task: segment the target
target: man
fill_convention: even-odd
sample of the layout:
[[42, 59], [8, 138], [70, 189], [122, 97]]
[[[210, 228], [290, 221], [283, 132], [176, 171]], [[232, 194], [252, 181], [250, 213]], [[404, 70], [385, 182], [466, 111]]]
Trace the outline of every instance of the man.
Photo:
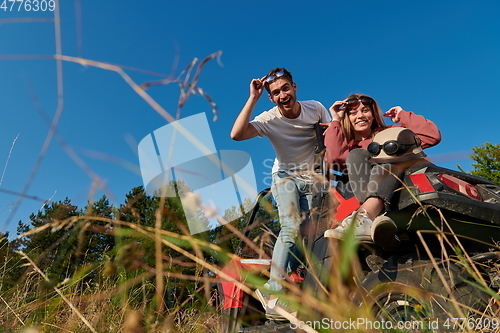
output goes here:
[[[297, 86], [293, 81], [291, 73], [284, 68], [276, 68], [260, 79], [253, 79], [250, 84], [250, 95], [234, 124], [231, 133], [231, 138], [238, 141], [250, 139], [258, 135], [262, 137], [267, 136], [270, 140], [276, 153], [276, 157], [272, 170], [272, 192], [278, 207], [281, 229], [273, 251], [270, 278], [264, 287], [271, 292], [257, 289], [256, 293], [265, 308], [267, 317], [276, 320], [285, 319], [276, 311], [275, 303], [286, 309], [277, 298], [282, 289], [282, 283], [285, 278], [285, 274], [295, 269], [298, 264], [291, 253], [292, 248], [298, 235], [301, 222], [307, 217], [307, 213], [311, 207], [313, 183], [312, 171], [314, 167], [315, 152], [314, 147], [317, 142], [314, 124], [330, 122], [330, 116], [324, 106], [316, 101], [304, 101], [298, 102], [296, 98]], [[260, 114], [250, 121], [252, 112], [263, 92], [264, 88], [267, 90], [269, 99], [276, 105], [271, 109]]]

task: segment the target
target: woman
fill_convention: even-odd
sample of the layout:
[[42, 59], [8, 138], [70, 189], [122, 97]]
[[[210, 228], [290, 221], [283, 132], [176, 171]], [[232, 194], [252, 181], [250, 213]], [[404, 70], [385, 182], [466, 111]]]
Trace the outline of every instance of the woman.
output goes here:
[[[441, 139], [441, 135], [437, 127], [433, 122], [411, 112], [405, 111], [400, 106], [393, 107], [383, 114], [399, 125], [385, 126], [381, 111], [376, 101], [367, 95], [359, 94], [354, 94], [341, 101], [336, 101], [331, 107], [332, 121], [325, 133], [325, 144], [327, 148], [324, 160], [335, 169], [348, 174], [352, 190], [361, 205], [359, 209], [341, 222], [338, 227], [325, 232], [325, 237], [342, 239], [350, 224], [355, 223], [355, 235], [357, 239], [364, 241], [373, 241], [388, 250], [400, 244], [396, 234], [397, 226], [389, 217], [379, 214], [387, 207], [398, 182], [397, 177], [401, 176], [408, 167], [426, 156], [420, 149], [431, 147], [439, 143]], [[411, 130], [400, 133], [406, 140], [414, 140], [400, 148], [406, 151], [397, 161], [393, 159], [377, 161], [367, 150], [375, 135], [390, 127], [402, 127]], [[371, 145], [370, 149], [380, 151], [385, 149], [384, 142]]]

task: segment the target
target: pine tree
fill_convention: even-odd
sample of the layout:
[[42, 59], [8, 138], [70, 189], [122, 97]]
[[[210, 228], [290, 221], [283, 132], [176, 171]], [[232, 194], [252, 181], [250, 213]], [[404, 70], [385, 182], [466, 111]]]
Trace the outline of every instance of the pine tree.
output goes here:
[[74, 251], [77, 245], [77, 235], [75, 227], [78, 221], [71, 219], [80, 215], [77, 206], [72, 205], [70, 200], [67, 197], [65, 200], [57, 202], [44, 206], [43, 210], [31, 215], [28, 223], [19, 222], [18, 227], [18, 235], [29, 233], [20, 238], [20, 246], [23, 251], [35, 261], [36, 265], [52, 279], [56, 281], [60, 281], [71, 276], [75, 269], [74, 263], [77, 262], [77, 257]]
[[473, 153], [469, 157], [476, 163], [471, 163], [474, 168], [470, 173], [473, 175], [487, 179], [496, 183], [496, 184], [500, 184], [500, 144], [494, 145], [486, 141], [481, 147], [472, 147]]
[[6, 290], [16, 285], [20, 278], [22, 274], [22, 266], [23, 262], [20, 255], [16, 252], [18, 249], [18, 242], [15, 240], [9, 241], [9, 232], [5, 233], [0, 233], [0, 277], [1, 275], [0, 284], [0, 291]]
[[[117, 234], [118, 251], [116, 261], [117, 266], [122, 272], [122, 278], [129, 279], [136, 277], [142, 273], [156, 271], [157, 267], [154, 232], [145, 228], [155, 228], [157, 216], [161, 217], [161, 229], [180, 235], [184, 235], [187, 225], [182, 205], [179, 197], [170, 197], [164, 198], [146, 194], [142, 185], [132, 189], [126, 196], [126, 201], [119, 209], [119, 220], [125, 222], [138, 225], [142, 230], [146, 230], [147, 235], [128, 227], [121, 227]], [[196, 265], [180, 253], [162, 243], [162, 268], [166, 277], [168, 272], [178, 275], [195, 275]], [[181, 302], [190, 293], [185, 290], [192, 290], [193, 282], [181, 280], [174, 278], [165, 278], [167, 289], [165, 293], [165, 299], [171, 298], [167, 303], [171, 305], [175, 302]], [[147, 302], [153, 297], [155, 291], [152, 277], [149, 281], [143, 281], [143, 291], [140, 297], [136, 297], [136, 301]], [[192, 249], [189, 242], [181, 240], [180, 237], [163, 235], [162, 239], [189, 251]], [[128, 294], [133, 294], [134, 290], [130, 290]], [[159, 208], [162, 201], [164, 206]], [[150, 288], [144, 288], [145, 284]], [[149, 299], [143, 299], [144, 295]]]
[[31, 214], [30, 219], [28, 223], [19, 222], [18, 229], [18, 235], [26, 234], [19, 241], [19, 246], [51, 280], [56, 283], [65, 279], [73, 277], [79, 269], [87, 267], [89, 271], [85, 278], [85, 282], [92, 280], [96, 274], [93, 269], [101, 264], [105, 254], [112, 250], [114, 246], [113, 230], [109, 221], [103, 221], [95, 218], [97, 217], [109, 219], [113, 219], [113, 208], [104, 195], [97, 202], [89, 202], [84, 210], [80, 210], [67, 198], [63, 201], [51, 203], [35, 214]]
[[[115, 247], [114, 230], [111, 222], [114, 218], [114, 207], [111, 206], [107, 198], [104, 194], [98, 201], [88, 203], [81, 214], [81, 215], [86, 217], [83, 229], [84, 227], [85, 236], [79, 238], [80, 242], [79, 243], [80, 252], [84, 253], [84, 263], [100, 263], [105, 255]], [[105, 221], [95, 218], [102, 218], [108, 220]]]

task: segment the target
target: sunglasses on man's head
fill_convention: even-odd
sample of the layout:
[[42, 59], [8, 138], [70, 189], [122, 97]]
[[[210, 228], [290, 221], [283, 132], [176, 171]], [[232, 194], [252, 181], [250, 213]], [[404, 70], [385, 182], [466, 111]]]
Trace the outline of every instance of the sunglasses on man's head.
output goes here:
[[351, 98], [346, 101], [347, 104], [346, 109], [348, 109], [357, 108], [360, 104], [361, 103], [366, 106], [372, 106], [374, 102], [374, 101], [372, 98], [368, 97], [361, 97], [359, 98]]
[[279, 78], [285, 75], [284, 69], [277, 72], [277, 73], [269, 75], [265, 78], [265, 82], [268, 83], [270, 83]]
[[401, 155], [407, 152], [409, 147], [414, 146], [416, 143], [406, 144], [399, 141], [391, 140], [384, 143], [385, 144], [380, 144], [376, 142], [372, 142], [368, 145], [367, 149], [369, 153], [373, 156], [378, 156], [383, 148], [386, 154], [390, 156], [395, 155]]

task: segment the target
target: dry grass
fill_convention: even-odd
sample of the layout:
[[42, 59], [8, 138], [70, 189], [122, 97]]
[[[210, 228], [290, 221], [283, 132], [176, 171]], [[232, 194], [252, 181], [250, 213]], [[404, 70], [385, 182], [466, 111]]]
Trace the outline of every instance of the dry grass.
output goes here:
[[[142, 260], [142, 255], [116, 255], [114, 259], [104, 260], [98, 265], [83, 267], [66, 280], [55, 284], [28, 254], [19, 252], [27, 269], [17, 284], [3, 292], [0, 299], [0, 329], [5, 332], [25, 331], [46, 332], [222, 332], [222, 315], [209, 285], [215, 281], [214, 274], [219, 274], [223, 279], [232, 280], [220, 270], [220, 266], [207, 259], [207, 253], [217, 252], [231, 258], [232, 254], [215, 244], [189, 235], [123, 221], [95, 216], [80, 216], [54, 222], [31, 230], [24, 236], [52, 229], [77, 225], [79, 220], [95, 223], [106, 222], [115, 227], [127, 228], [129, 233], [155, 241], [159, 240], [162, 250], [170, 249], [182, 256], [181, 260], [160, 254], [155, 263], [161, 262], [160, 269], [154, 265], [146, 265]], [[415, 321], [430, 323], [439, 318], [429, 317], [436, 314], [426, 308], [445, 303], [448, 317], [468, 318], [483, 323], [497, 319], [499, 302], [498, 291], [490, 287], [491, 277], [498, 273], [498, 266], [487, 262], [479, 264], [472, 259], [456, 234], [438, 231], [418, 232], [425, 252], [420, 255], [430, 259], [421, 262], [413, 261], [408, 271], [422, 270], [425, 277], [441, 287], [439, 291], [426, 289], [410, 280], [398, 280], [388, 285], [382, 282], [378, 288], [367, 290], [358, 256], [359, 246], [352, 238], [347, 238], [343, 243], [331, 243], [331, 261], [327, 267], [328, 284], [319, 287], [319, 293], [290, 282], [286, 284], [289, 301], [300, 306], [300, 321], [292, 321], [291, 326], [300, 328], [307, 332], [328, 332], [336, 325], [343, 325], [361, 332], [379, 331], [381, 319], [376, 317], [373, 295], [396, 294], [405, 295], [405, 302], [419, 301], [422, 317], [414, 317]], [[466, 291], [480, 290], [488, 297], [489, 307], [472, 308], [466, 294], [459, 293], [450, 276], [462, 271], [473, 288]], [[168, 299], [169, 282], [174, 280], [190, 286], [185, 297]], [[253, 289], [261, 286], [264, 280], [257, 275], [249, 275], [244, 283], [235, 280], [245, 292], [253, 296]], [[442, 247], [441, 256], [437, 257], [423, 236], [430, 232], [434, 233]], [[228, 223], [230, 230], [256, 252], [260, 251], [259, 247]], [[182, 269], [166, 269], [174, 263], [195, 269], [189, 274], [183, 273]], [[160, 299], [162, 306], [158, 306], [157, 279], [161, 279], [165, 291]], [[309, 252], [305, 264], [309, 270], [315, 258]], [[126, 244], [121, 249], [117, 244], [117, 252], [132, 253]], [[126, 270], [117, 269], [119, 260], [126, 260]], [[11, 262], [5, 262], [1, 270], [6, 276]], [[382, 303], [381, 312], [390, 311], [389, 303]], [[187, 249], [172, 240], [184, 241], [190, 245]], [[310, 269], [309, 273], [319, 281], [324, 279]], [[443, 217], [436, 225], [446, 225], [448, 221]], [[500, 327], [490, 330], [478, 330], [486, 332], [500, 332]], [[85, 280], [90, 274], [96, 274], [93, 281]], [[490, 275], [484, 274], [486, 266], [490, 268]], [[469, 327], [478, 328], [472, 322], [468, 322]], [[365, 321], [365, 325], [359, 324], [359, 317]], [[156, 218], [162, 218], [162, 209]], [[437, 331], [430, 328], [422, 331]], [[444, 324], [442, 315], [440, 325]]]
[[[29, 253], [20, 253], [26, 271], [16, 284], [9, 288], [4, 288], [0, 297], [0, 331], [5, 332], [91, 332], [108, 333], [190, 332], [216, 333], [221, 332], [222, 315], [209, 285], [215, 281], [214, 273], [228, 280], [233, 280], [221, 271], [221, 267], [206, 259], [207, 251], [217, 252], [221, 256], [231, 258], [233, 254], [214, 244], [192, 237], [187, 232], [177, 233], [161, 229], [161, 220], [167, 212], [160, 208], [156, 215], [157, 222], [155, 227], [147, 227], [115, 219], [106, 219], [99, 216], [74, 217], [31, 230], [24, 236], [41, 232], [46, 228], [60, 228], [74, 225], [82, 219], [105, 222], [115, 227], [124, 227], [140, 237], [155, 241], [155, 265], [145, 265], [140, 256], [128, 258], [127, 269], [119, 270], [113, 259], [103, 260], [99, 265], [82, 268], [68, 279], [55, 285]], [[338, 246], [332, 254], [331, 270], [327, 272], [329, 283], [320, 288], [320, 295], [291, 283], [285, 286], [290, 290], [289, 301], [301, 306], [300, 321], [292, 324], [308, 332], [333, 331], [331, 324], [348, 322], [362, 318], [374, 322], [373, 304], [369, 302], [369, 294], [360, 281], [361, 267], [357, 259], [358, 247], [351, 239]], [[67, 146], [57, 132], [58, 122], [63, 111], [63, 79], [61, 63], [65, 61], [98, 68], [116, 73], [158, 113], [168, 121], [176, 120], [145, 91], [151, 86], [175, 83], [179, 85], [180, 90], [177, 116], [190, 95], [197, 94], [205, 98], [216, 116], [216, 105], [211, 99], [197, 84], [200, 72], [206, 62], [220, 56], [220, 52], [210, 55], [199, 64], [195, 61], [188, 65], [179, 77], [138, 84], [125, 72], [131, 68], [61, 54], [60, 28], [56, 25], [56, 55], [51, 58], [57, 61], [59, 102], [54, 118], [47, 121], [50, 129], [37, 163], [20, 196], [20, 200], [26, 198], [32, 181], [53, 138], [57, 138], [67, 152], [95, 182], [100, 183], [99, 177]], [[465, 268], [475, 288], [482, 290], [489, 295], [492, 307], [476, 314], [475, 318], [488, 318], [492, 320], [498, 317], [495, 307], [499, 305], [498, 291], [491, 288], [483, 273], [484, 269], [472, 260], [455, 236], [442, 233], [438, 227], [436, 232], [443, 245], [457, 244], [456, 252], [449, 252], [449, 247], [444, 248], [442, 261], [434, 258], [423, 237], [422, 242], [431, 260], [428, 266], [434, 269], [445, 290], [452, 290], [445, 265], [452, 263]], [[412, 295], [417, 299], [432, 300], [442, 296], [424, 291], [401, 283], [397, 288], [401, 294]], [[183, 282], [190, 287], [184, 297], [168, 299], [170, 284], [174, 280]], [[253, 295], [253, 290], [262, 284], [263, 278], [249, 276], [245, 282], [234, 281], [248, 294]], [[228, 223], [227, 228], [257, 253], [261, 250]], [[445, 296], [446, 301], [453, 305], [459, 316], [465, 310], [452, 292], [451, 297]], [[11, 266], [18, 264], [5, 260], [0, 271], [0, 282], [9, 274]], [[194, 274], [186, 274], [181, 270], [171, 270], [173, 263], [178, 266], [189, 265], [194, 268]], [[162, 255], [165, 249], [175, 250], [183, 260]], [[191, 250], [187, 250], [171, 240], [187, 241]], [[379, 330], [356, 326], [355, 331], [368, 332]], [[90, 283], [85, 278], [95, 273], [96, 279]], [[359, 295], [363, 295], [361, 305], [354, 302]], [[128, 245], [117, 245], [117, 254]], [[310, 253], [306, 265], [315, 259]], [[18, 204], [12, 211], [10, 219], [16, 212]], [[500, 328], [495, 328], [492, 332], [500, 332]], [[6, 163], [0, 182], [5, 174]], [[323, 277], [315, 276], [318, 281]], [[493, 267], [498, 271], [499, 265]]]

